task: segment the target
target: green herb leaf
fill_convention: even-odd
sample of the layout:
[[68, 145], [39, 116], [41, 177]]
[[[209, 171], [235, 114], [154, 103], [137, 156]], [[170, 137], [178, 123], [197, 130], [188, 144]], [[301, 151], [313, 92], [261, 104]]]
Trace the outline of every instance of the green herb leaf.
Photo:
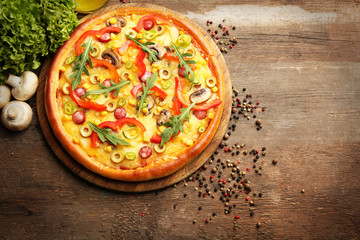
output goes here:
[[154, 92], [149, 90], [154, 87], [154, 84], [158, 77], [158, 73], [156, 72], [152, 74], [151, 77], [146, 80], [146, 84], [143, 83], [143, 95], [142, 93], [141, 98], [138, 111], [137, 116], [139, 116], [141, 110], [142, 110], [144, 102], [148, 94], [152, 94], [150, 93]]
[[193, 86], [195, 77], [194, 78], [194, 73], [191, 68], [188, 64], [196, 64], [196, 61], [192, 60], [187, 60], [185, 61], [184, 57], [187, 57], [192, 55], [188, 53], [181, 54], [178, 49], [172, 41], [171, 43], [171, 48], [174, 49], [176, 56], [179, 58], [180, 62], [179, 67], [184, 66], [185, 68], [185, 78], [191, 83], [191, 87]]
[[152, 50], [147, 47], [149, 45], [155, 45], [155, 43], [151, 42], [142, 43], [138, 41], [142, 39], [140, 38], [136, 39], [131, 37], [128, 35], [126, 35], [126, 37], [134, 42], [139, 46], [141, 47], [143, 52], [147, 52], [149, 55], [149, 59], [150, 63], [157, 62], [158, 60], [155, 51]]
[[111, 80], [112, 85], [108, 87], [106, 87], [102, 84], [100, 82], [99, 87], [100, 85], [101, 89], [91, 90], [85, 93], [82, 97], [83, 98], [90, 95], [94, 95], [105, 94], [105, 97], [108, 97], [108, 95], [111, 91], [115, 90], [114, 95], [115, 98], [119, 93], [121, 87], [125, 86], [125, 85], [130, 83], [129, 79], [128, 81], [120, 81], [120, 82], [116, 84], [112, 81]]
[[105, 142], [106, 138], [108, 140], [114, 145], [120, 144], [121, 145], [130, 145], [129, 143], [124, 140], [119, 138], [118, 136], [110, 133], [111, 129], [102, 129], [100, 128], [96, 125], [90, 122], [88, 122], [88, 123], [92, 130], [98, 134], [99, 139], [103, 142]]
[[76, 62], [72, 70], [73, 73], [70, 76], [73, 91], [81, 82], [81, 76], [83, 72], [88, 76], [89, 76], [89, 72], [85, 65], [87, 63], [89, 64], [92, 69], [92, 63], [91, 59], [88, 54], [89, 54], [89, 51], [93, 51], [92, 42], [92, 37], [91, 37], [88, 42], [82, 45], [82, 46], [86, 47], [85, 48], [84, 52], [77, 57], [75, 61]]
[[194, 102], [188, 107], [184, 109], [180, 109], [181, 113], [181, 114], [171, 117], [169, 121], [163, 124], [163, 126], [167, 126], [169, 128], [167, 128], [160, 134], [161, 138], [161, 140], [160, 147], [161, 147], [173, 137], [174, 138], [177, 136], [180, 131], [183, 132], [184, 130], [183, 123], [185, 118], [188, 122], [189, 120], [189, 115], [190, 111], [194, 106], [196, 103]]

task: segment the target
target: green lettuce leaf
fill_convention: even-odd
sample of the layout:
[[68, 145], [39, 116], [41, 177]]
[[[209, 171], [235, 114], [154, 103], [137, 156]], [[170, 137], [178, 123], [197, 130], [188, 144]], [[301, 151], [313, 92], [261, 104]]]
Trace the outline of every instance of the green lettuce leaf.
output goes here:
[[20, 75], [24, 70], [33, 70], [39, 68], [41, 64], [41, 60], [51, 52], [55, 52], [68, 38], [73, 29], [78, 25], [78, 20], [74, 11], [75, 7], [75, 0], [16, 0], [1, 0], [0, 6], [0, 85], [4, 83], [10, 74]]

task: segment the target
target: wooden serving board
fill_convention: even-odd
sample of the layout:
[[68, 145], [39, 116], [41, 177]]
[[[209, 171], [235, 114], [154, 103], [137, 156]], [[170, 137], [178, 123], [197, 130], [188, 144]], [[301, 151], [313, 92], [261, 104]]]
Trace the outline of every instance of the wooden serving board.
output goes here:
[[39, 82], [39, 87], [37, 93], [37, 112], [42, 131], [48, 143], [56, 155], [65, 166], [78, 176], [98, 186], [113, 190], [127, 192], [142, 192], [160, 189], [174, 184], [189, 176], [202, 166], [209, 158], [218, 146], [227, 128], [231, 111], [231, 100], [232, 92], [230, 76], [225, 60], [218, 48], [209, 35], [200, 27], [194, 22], [186, 18], [181, 14], [163, 7], [149, 4], [128, 4], [126, 5], [121, 4], [113, 6], [106, 7], [83, 18], [82, 21], [104, 13], [108, 11], [118, 9], [124, 7], [143, 7], [156, 9], [171, 13], [185, 19], [198, 29], [212, 46], [215, 51], [216, 56], [223, 72], [225, 81], [225, 103], [223, 115], [218, 129], [211, 142], [201, 154], [178, 171], [167, 177], [155, 180], [143, 182], [125, 182], [106, 178], [87, 169], [81, 165], [66, 152], [56, 138], [48, 122], [45, 110], [44, 97], [44, 92], [46, 77], [53, 58], [48, 58], [43, 65], [40, 73]]

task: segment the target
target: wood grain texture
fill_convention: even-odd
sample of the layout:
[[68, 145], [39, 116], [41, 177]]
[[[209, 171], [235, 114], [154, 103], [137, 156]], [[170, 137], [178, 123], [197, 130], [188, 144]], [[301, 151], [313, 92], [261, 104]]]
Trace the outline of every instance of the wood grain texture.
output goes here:
[[[160, 191], [131, 194], [121, 193], [96, 187], [73, 174], [57, 160], [42, 134], [37, 116], [35, 116], [29, 129], [20, 133], [13, 133], [0, 126], [0, 188], [0, 239], [330, 239], [360, 239], [360, 192], [358, 171], [360, 163], [360, 137], [358, 124], [360, 120], [360, 58], [360, 28], [359, 1], [291, 1], [285, 0], [249, 1], [169, 1], [161, 0], [151, 2], [181, 12], [207, 30], [206, 21], [217, 19], [214, 28], [226, 18], [225, 24], [238, 26], [230, 35], [240, 41], [225, 57], [234, 88], [238, 89], [247, 88], [246, 92], [240, 92], [240, 100], [250, 93], [268, 109], [256, 115], [263, 120], [264, 129], [256, 131], [253, 119], [240, 118], [236, 123], [236, 130], [228, 141], [230, 145], [234, 143], [244, 143], [247, 149], [267, 147], [262, 177], [256, 175], [252, 168], [253, 162], [250, 156], [233, 157], [220, 150], [216, 158], [241, 160], [240, 169], [250, 168], [247, 178], [251, 183], [254, 191], [263, 193], [263, 197], [248, 196], [256, 203], [253, 208], [244, 200], [245, 195], [230, 200], [237, 205], [230, 215], [224, 215], [224, 203], [219, 200], [219, 193], [214, 199], [199, 197], [195, 188], [199, 185], [189, 181], [187, 188], [181, 183]], [[239, 214], [238, 227], [233, 230], [234, 214]], [[210, 164], [207, 170], [199, 173], [208, 177], [214, 164]], [[214, 212], [218, 214], [208, 224], [203, 221]], [[250, 208], [254, 210], [255, 216], [249, 217]], [[279, 163], [275, 166], [270, 163], [276, 158]], [[262, 227], [256, 229], [256, 222], [262, 222]], [[120, 3], [110, 0], [108, 5]], [[231, 170], [225, 169], [225, 176]], [[198, 206], [204, 207], [200, 212]]]

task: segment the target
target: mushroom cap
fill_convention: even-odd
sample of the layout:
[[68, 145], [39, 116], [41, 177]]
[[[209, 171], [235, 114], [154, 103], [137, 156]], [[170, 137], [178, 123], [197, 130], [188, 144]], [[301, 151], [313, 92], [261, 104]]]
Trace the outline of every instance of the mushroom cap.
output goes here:
[[25, 129], [29, 126], [32, 119], [33, 113], [31, 107], [26, 102], [16, 101], [12, 101], [7, 104], [4, 107], [1, 114], [1, 121], [5, 127], [11, 130], [16, 131], [21, 131]]
[[13, 87], [11, 91], [14, 98], [20, 101], [25, 101], [29, 99], [33, 96], [37, 89], [38, 85], [38, 78], [36, 74], [30, 71], [26, 71], [21, 75], [21, 80], [18, 85], [14, 86]]
[[10, 101], [11, 97], [11, 93], [10, 88], [6, 85], [0, 85], [0, 109], [1, 109]]
[[211, 90], [208, 88], [202, 88], [194, 92], [190, 95], [190, 101], [193, 102], [202, 103], [210, 99], [211, 95]]
[[122, 65], [121, 61], [121, 57], [114, 51], [110, 49], [107, 49], [103, 51], [101, 57], [105, 60], [109, 62], [117, 68], [120, 68]]

